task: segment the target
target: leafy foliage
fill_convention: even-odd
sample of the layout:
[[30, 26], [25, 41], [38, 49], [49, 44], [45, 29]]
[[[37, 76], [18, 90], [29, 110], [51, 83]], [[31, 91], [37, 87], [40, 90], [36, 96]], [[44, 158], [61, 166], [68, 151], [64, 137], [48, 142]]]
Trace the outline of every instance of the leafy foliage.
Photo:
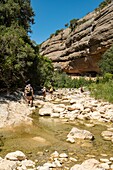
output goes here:
[[34, 23], [34, 13], [30, 5], [30, 0], [1, 0], [0, 3], [0, 56], [0, 87], [2, 88], [13, 89], [24, 86], [27, 79], [30, 79], [32, 85], [36, 87], [37, 85], [44, 84], [44, 82], [46, 82], [50, 80], [52, 72], [54, 72], [50, 70], [53, 70], [51, 62], [44, 57], [40, 56], [39, 55], [39, 47], [35, 42], [31, 41], [27, 33], [31, 31], [30, 27], [31, 26], [29, 25]]
[[30, 0], [1, 0], [0, 3], [0, 25], [6, 25], [4, 26], [9, 27], [13, 24], [17, 24], [18, 26], [22, 26], [27, 32], [31, 31], [30, 28], [30, 24], [33, 24], [34, 22], [34, 13], [30, 5]]
[[61, 32], [64, 30], [62, 29], [58, 30], [56, 30], [55, 35], [56, 36]]
[[113, 1], [111, 0], [106, 0], [102, 2], [101, 2], [99, 6], [100, 9], [102, 9], [110, 3]]
[[102, 9], [106, 6], [112, 2], [112, 0], [104, 0], [104, 1], [100, 3], [98, 8], [95, 9], [95, 11], [98, 11]]
[[109, 101], [107, 102], [113, 103], [113, 80], [109, 80], [108, 82], [101, 82], [98, 84], [94, 83], [90, 85], [91, 95], [97, 99], [103, 99], [105, 101]]
[[86, 79], [82, 77], [73, 79], [65, 73], [57, 72], [58, 71], [54, 72], [52, 79], [53, 85], [54, 87], [59, 88], [78, 88], [82, 86], [87, 86], [93, 82], [92, 80], [86, 80]]
[[102, 58], [99, 64], [101, 70], [104, 76], [105, 73], [109, 73], [113, 74], [113, 46], [112, 44], [111, 48], [106, 51], [102, 57]]
[[70, 21], [70, 26], [68, 26], [72, 29], [70, 30], [74, 30], [78, 24], [78, 22], [77, 24], [78, 19], [73, 19], [71, 20]]
[[65, 25], [66, 29], [69, 25], [67, 22]]
[[37, 76], [38, 80], [37, 84], [41, 86], [44, 86], [49, 87], [50, 86], [50, 82], [51, 82], [54, 70], [52, 63], [52, 61], [47, 58], [47, 57], [39, 55], [38, 59], [37, 72]]
[[108, 82], [108, 81], [113, 79], [113, 74], [109, 73], [105, 73], [103, 77], [103, 82]]
[[1, 46], [0, 47], [0, 64], [1, 62], [0, 69], [0, 80], [4, 82], [6, 86], [10, 88], [10, 86], [15, 86], [15, 84], [21, 84], [22, 82], [28, 75], [29, 70], [33, 67], [34, 62], [36, 58], [36, 54], [35, 47], [33, 49], [33, 45], [31, 46], [32, 43], [27, 35], [25, 30], [23, 28], [19, 27], [15, 29], [15, 25], [10, 26], [12, 27], [7, 27], [3, 29], [5, 30], [1, 30], [0, 41]]

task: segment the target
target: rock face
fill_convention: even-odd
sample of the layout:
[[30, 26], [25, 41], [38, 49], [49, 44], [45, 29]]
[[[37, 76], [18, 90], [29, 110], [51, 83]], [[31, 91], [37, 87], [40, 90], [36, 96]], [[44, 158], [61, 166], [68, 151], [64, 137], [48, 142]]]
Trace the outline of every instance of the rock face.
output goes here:
[[51, 59], [53, 63], [55, 68], [60, 68], [64, 71], [71, 74], [75, 74], [94, 73], [99, 73], [100, 71], [98, 65], [99, 60], [100, 60], [102, 55], [113, 43], [113, 2], [101, 10], [99, 11], [94, 11], [88, 14], [84, 17], [81, 19], [77, 21], [77, 26], [72, 32], [70, 28], [67, 28], [60, 31], [57, 35], [53, 35], [53, 36], [43, 43], [41, 45], [40, 50], [40, 54], [46, 56]]
[[18, 126], [18, 125], [23, 123], [24, 124], [28, 124], [28, 125], [32, 124], [32, 118], [29, 117], [30, 114], [32, 114], [34, 107], [28, 107], [28, 106], [23, 99], [23, 97], [19, 94], [21, 93], [16, 93], [18, 94], [12, 94], [8, 96], [5, 94], [0, 96], [0, 128], [12, 126], [15, 127], [13, 126]]

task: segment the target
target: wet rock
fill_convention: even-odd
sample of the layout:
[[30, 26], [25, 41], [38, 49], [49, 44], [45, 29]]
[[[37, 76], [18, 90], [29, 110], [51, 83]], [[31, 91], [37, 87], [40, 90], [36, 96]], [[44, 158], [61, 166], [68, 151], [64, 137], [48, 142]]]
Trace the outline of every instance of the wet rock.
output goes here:
[[107, 170], [109, 170], [110, 166], [106, 163], [101, 163], [100, 165]]
[[111, 170], [113, 170], [113, 164], [110, 166]]
[[60, 114], [58, 113], [51, 113], [51, 117], [54, 118], [59, 118], [60, 116]]
[[15, 170], [16, 169], [18, 164], [16, 163], [18, 162], [7, 160], [2, 159], [1, 161], [0, 159], [0, 169], [3, 170]]
[[64, 112], [65, 108], [65, 105], [64, 104], [60, 104], [58, 105], [54, 105], [53, 110], [53, 112], [59, 113]]
[[76, 164], [78, 165], [73, 166], [70, 170], [107, 170], [102, 166], [100, 165], [102, 164], [98, 163], [100, 162], [95, 159], [89, 159], [85, 161], [80, 165]]
[[68, 155], [66, 153], [62, 153], [58, 156], [61, 158], [68, 158]]
[[94, 138], [93, 134], [86, 130], [81, 130], [75, 127], [74, 126], [67, 136], [67, 141], [73, 142], [71, 141], [73, 140], [74, 142], [76, 138], [79, 139], [88, 139], [93, 140]]
[[54, 158], [52, 159], [59, 157], [59, 153], [56, 151], [51, 154], [51, 158]]
[[53, 108], [47, 107], [43, 107], [45, 108], [41, 108], [39, 111], [39, 115], [42, 116], [50, 116], [53, 112]]
[[24, 159], [21, 163], [21, 168], [26, 169], [24, 168], [28, 169], [32, 169], [35, 168], [35, 163], [33, 161], [25, 159], [25, 161]]
[[113, 138], [113, 132], [109, 131], [103, 131], [101, 134], [105, 140], [112, 140]]
[[77, 162], [77, 159], [72, 157], [68, 158], [71, 160], [69, 161], [76, 162]]
[[38, 165], [37, 170], [49, 170], [51, 169], [47, 166], [39, 166]]
[[26, 158], [25, 154], [23, 152], [19, 151], [14, 151], [16, 152], [11, 152], [6, 155], [5, 158], [6, 160], [17, 161], [19, 160], [20, 161], [27, 159]]
[[110, 160], [111, 161], [113, 162], [113, 157], [111, 157]]
[[100, 157], [100, 162], [105, 162], [103, 163], [109, 162], [109, 159], [101, 158]]

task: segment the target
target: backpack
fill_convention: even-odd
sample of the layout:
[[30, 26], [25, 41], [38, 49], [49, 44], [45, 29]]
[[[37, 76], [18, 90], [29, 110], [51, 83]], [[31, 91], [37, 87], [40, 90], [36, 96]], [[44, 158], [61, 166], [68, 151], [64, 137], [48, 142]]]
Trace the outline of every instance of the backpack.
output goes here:
[[53, 88], [51, 86], [50, 91], [51, 92], [53, 92]]
[[28, 96], [32, 96], [32, 89], [31, 85], [27, 84], [29, 85], [26, 85], [25, 90], [25, 94]]

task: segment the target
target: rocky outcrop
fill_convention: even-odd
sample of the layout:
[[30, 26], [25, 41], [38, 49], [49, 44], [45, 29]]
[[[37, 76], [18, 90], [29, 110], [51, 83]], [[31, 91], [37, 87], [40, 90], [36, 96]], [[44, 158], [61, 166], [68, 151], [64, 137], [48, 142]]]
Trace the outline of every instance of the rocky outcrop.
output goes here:
[[25, 100], [23, 100], [22, 94], [19, 92], [20, 93], [15, 92], [15, 94], [12, 94], [8, 95], [4, 94], [0, 96], [0, 128], [9, 127], [9, 126], [12, 127], [17, 126], [23, 123], [24, 124], [28, 124], [28, 125], [32, 124], [32, 118], [29, 117], [31, 113], [32, 114], [34, 108], [36, 107], [28, 107], [28, 106], [25, 102]]
[[77, 26], [72, 32], [70, 28], [69, 28], [62, 30], [57, 34], [59, 35], [54, 35], [46, 41], [45, 42], [41, 44], [40, 50], [40, 54], [49, 57], [52, 61], [54, 65], [55, 68], [60, 68], [64, 71], [68, 73], [74, 74], [95, 73], [101, 72], [100, 71], [98, 65], [99, 60], [100, 60], [102, 55], [113, 43], [113, 2], [107, 6], [106, 7], [99, 11], [94, 11], [88, 14], [83, 18], [77, 21]]

